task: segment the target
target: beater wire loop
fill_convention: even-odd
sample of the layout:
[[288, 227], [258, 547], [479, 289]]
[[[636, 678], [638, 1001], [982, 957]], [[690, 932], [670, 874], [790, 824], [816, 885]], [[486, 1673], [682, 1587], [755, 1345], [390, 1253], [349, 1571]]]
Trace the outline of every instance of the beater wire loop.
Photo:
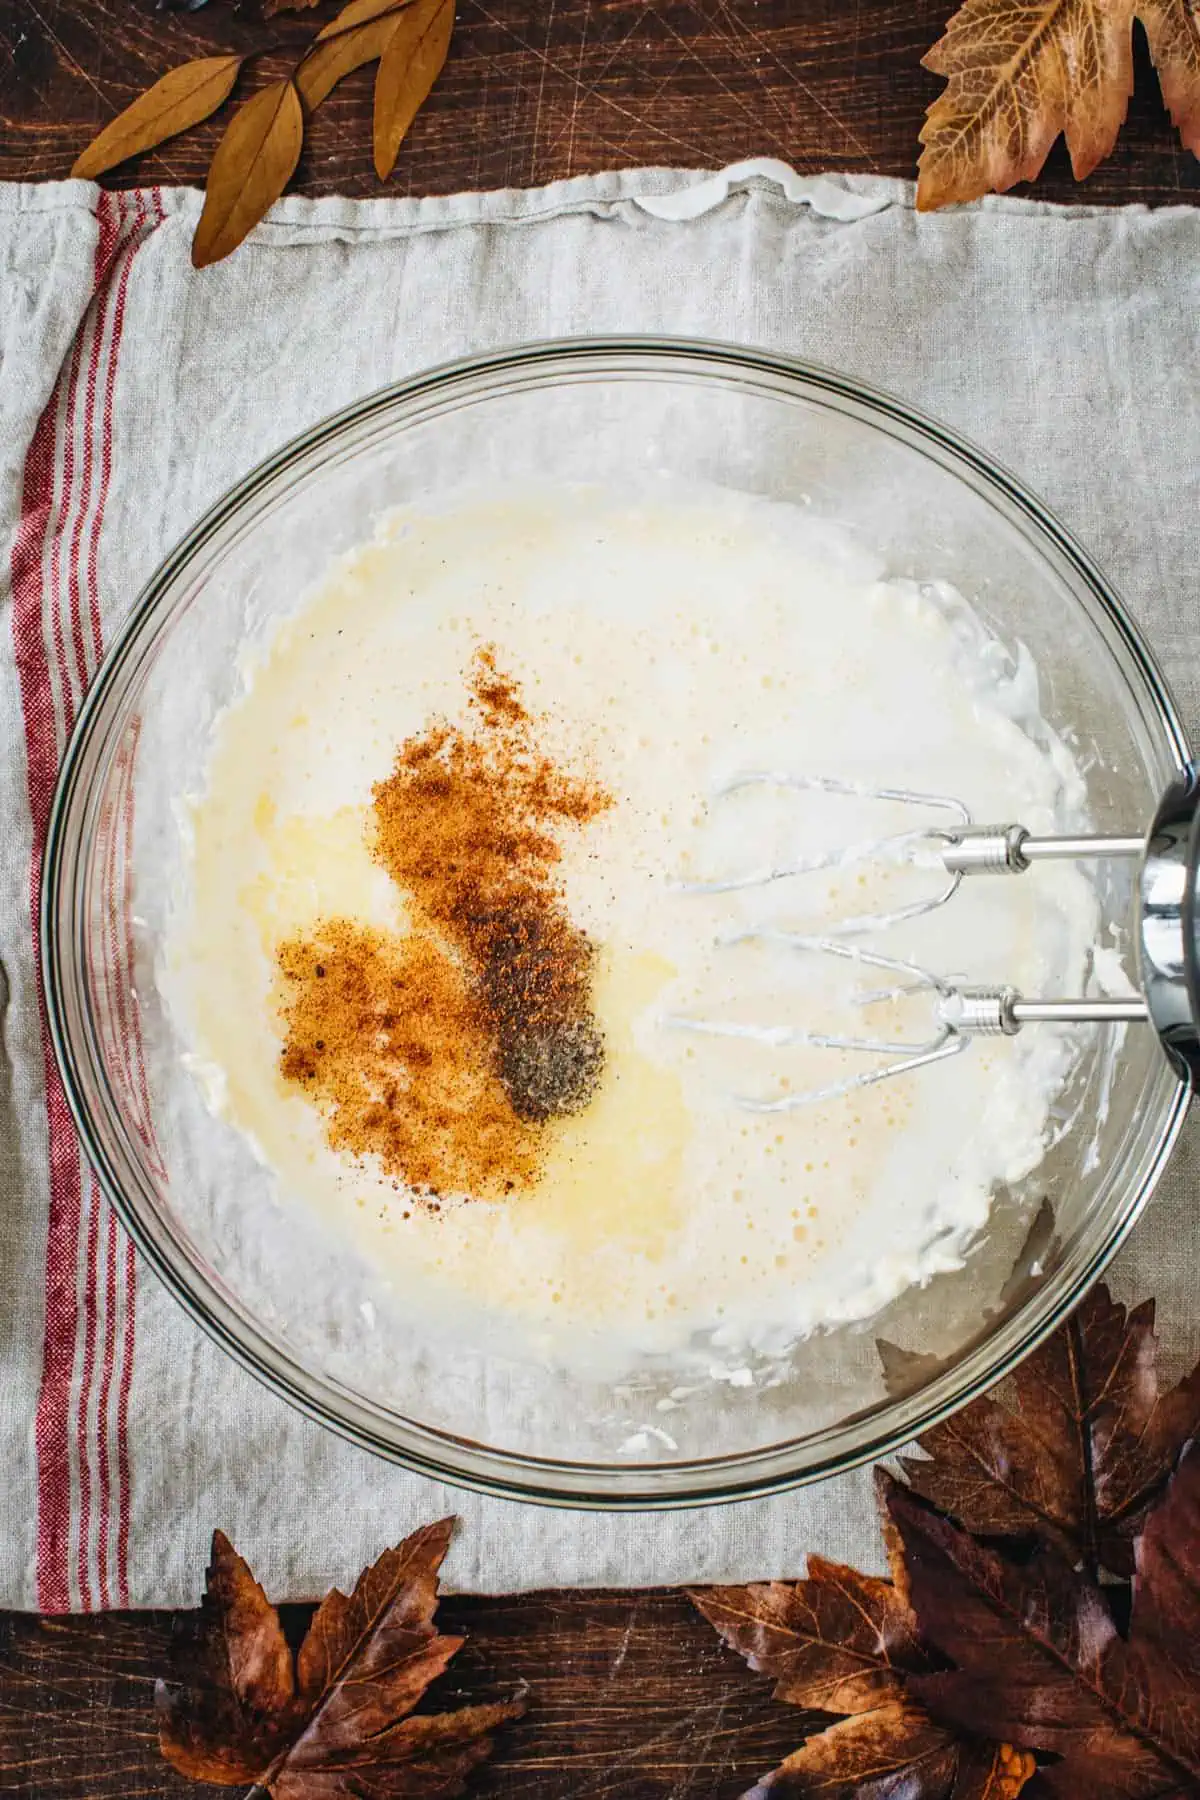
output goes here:
[[753, 770], [732, 777], [715, 791], [717, 801], [756, 786], [899, 804], [954, 814], [954, 826], [928, 825], [709, 880], [676, 882], [675, 892], [702, 897], [749, 890], [823, 870], [850, 869], [871, 860], [920, 867], [920, 848], [937, 846], [936, 859], [946, 878], [936, 892], [888, 910], [856, 915], [827, 924], [820, 935], [758, 924], [726, 932], [716, 943], [731, 948], [751, 943], [838, 958], [901, 978], [888, 985], [859, 990], [850, 997], [861, 1008], [924, 992], [933, 995], [933, 1032], [923, 1040], [907, 1041], [812, 1030], [797, 1026], [669, 1015], [663, 1022], [671, 1028], [709, 1037], [739, 1039], [773, 1047], [807, 1047], [890, 1058], [885, 1064], [819, 1087], [765, 1098], [738, 1096], [739, 1105], [759, 1113], [781, 1112], [841, 1096], [955, 1056], [976, 1036], [1013, 1036], [1026, 1021], [1125, 1023], [1147, 1017], [1144, 1001], [1128, 999], [1027, 1001], [1011, 986], [975, 986], [939, 975], [913, 963], [846, 940], [934, 912], [952, 900], [967, 875], [1020, 875], [1041, 860], [1135, 856], [1143, 847], [1136, 837], [1063, 836], [1035, 838], [1020, 824], [977, 826], [964, 802], [952, 796], [774, 770]]

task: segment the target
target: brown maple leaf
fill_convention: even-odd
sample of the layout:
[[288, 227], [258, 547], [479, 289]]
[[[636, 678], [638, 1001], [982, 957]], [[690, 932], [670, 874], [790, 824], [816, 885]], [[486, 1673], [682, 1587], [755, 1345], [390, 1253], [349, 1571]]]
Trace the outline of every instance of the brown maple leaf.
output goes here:
[[162, 1753], [181, 1774], [222, 1785], [256, 1783], [278, 1800], [396, 1800], [457, 1794], [470, 1770], [490, 1754], [494, 1728], [524, 1712], [524, 1701], [466, 1707], [449, 1713], [413, 1715], [413, 1708], [462, 1645], [462, 1638], [440, 1635], [433, 1622], [438, 1596], [437, 1573], [450, 1542], [452, 1519], [420, 1529], [364, 1572], [349, 1597], [333, 1588], [317, 1610], [295, 1660], [286, 1641], [277, 1612], [225, 1536], [216, 1531], [200, 1618], [178, 1652], [180, 1681], [156, 1685], [156, 1704]]
[[935, 1723], [925, 1708], [905, 1691], [909, 1679], [934, 1667], [908, 1604], [898, 1535], [885, 1529], [895, 1581], [882, 1580], [815, 1556], [809, 1558], [807, 1579], [796, 1583], [775, 1582], [694, 1591], [691, 1599], [729, 1645], [756, 1670], [775, 1677], [775, 1698], [805, 1709], [846, 1716], [813, 1736], [751, 1790], [751, 1796], [820, 1794], [826, 1800], [1013, 1800], [1033, 1773], [1034, 1759], [1003, 1744], [985, 1744], [970, 1734]]
[[1200, 1429], [1200, 1367], [1165, 1395], [1159, 1394], [1152, 1300], [1127, 1313], [1102, 1284], [1094, 1287], [1064, 1326], [1021, 1363], [1006, 1391], [973, 1402], [918, 1440], [928, 1460], [903, 1457], [900, 1463], [912, 1488], [977, 1535], [1037, 1538], [1054, 1546], [1094, 1576], [1101, 1569], [1127, 1576], [1133, 1568], [1132, 1540], [1174, 1466], [1185, 1442]]
[[1082, 180], [1112, 151], [1133, 89], [1132, 27], [1136, 15], [1144, 24], [1166, 103], [1187, 145], [1200, 154], [1200, 0], [966, 0], [924, 60], [926, 67], [947, 78], [946, 88], [930, 108], [921, 133], [917, 206], [924, 210], [967, 200], [1037, 177], [1057, 136], [1065, 135], [1075, 177]]
[[[909, 1487], [877, 1470], [890, 1582], [812, 1557], [806, 1581], [707, 1590], [692, 1597], [730, 1646], [775, 1680], [777, 1699], [842, 1718], [809, 1739], [753, 1790], [835, 1800], [1008, 1800], [1020, 1793], [1084, 1800], [1200, 1800], [1200, 1436], [1200, 1368], [1164, 1395], [1158, 1391], [1153, 1302], [1128, 1312], [1100, 1285], [996, 1396], [977, 1401], [920, 1439], [927, 1460], [901, 1458]], [[881, 1345], [891, 1376], [906, 1380], [910, 1355]], [[1098, 1567], [1134, 1574], [1133, 1585], [1097, 1583]], [[1035, 1767], [1034, 1751], [1061, 1759]]]
[[976, 1539], [895, 1482], [886, 1485], [887, 1508], [902, 1542], [909, 1593], [923, 1636], [955, 1665], [952, 1671], [912, 1676], [911, 1690], [947, 1728], [966, 1727], [1058, 1758], [1038, 1771], [1036, 1792], [1076, 1800], [1188, 1800], [1200, 1795], [1200, 1446], [1187, 1451], [1138, 1543], [1128, 1637], [1119, 1632], [1107, 1594], [1050, 1549], [1025, 1562], [1014, 1562]]
[[1144, 26], [1166, 106], [1187, 148], [1200, 157], [1200, 0], [1136, 0], [1137, 13]]
[[1065, 133], [1076, 179], [1082, 179], [1112, 150], [1133, 89], [1132, 30], [1133, 0], [966, 0], [925, 60], [925, 67], [947, 78], [947, 88], [932, 105], [922, 130], [917, 203], [922, 210], [974, 198], [1037, 177], [1058, 134]]

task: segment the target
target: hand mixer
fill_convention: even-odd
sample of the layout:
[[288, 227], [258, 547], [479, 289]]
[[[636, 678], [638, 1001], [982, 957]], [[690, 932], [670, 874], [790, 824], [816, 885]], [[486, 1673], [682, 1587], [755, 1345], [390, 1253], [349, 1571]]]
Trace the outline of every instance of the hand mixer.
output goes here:
[[[803, 1045], [886, 1057], [887, 1062], [826, 1086], [765, 1100], [742, 1099], [754, 1111], [783, 1111], [866, 1087], [958, 1054], [976, 1037], [1012, 1036], [1033, 1022], [1151, 1024], [1184, 1085], [1200, 1084], [1200, 763], [1184, 767], [1166, 788], [1145, 836], [1035, 836], [1019, 824], [977, 825], [961, 800], [899, 788], [876, 787], [825, 777], [756, 770], [736, 777], [719, 789], [719, 798], [746, 788], [770, 786], [891, 802], [951, 814], [950, 821], [812, 857], [754, 869], [726, 880], [681, 882], [677, 891], [707, 896], [758, 887], [825, 868], [844, 867], [882, 854], [909, 861], [931, 858], [946, 876], [937, 892], [894, 909], [842, 920], [819, 936], [764, 927], [737, 932], [723, 942], [761, 941], [837, 957], [893, 978], [891, 984], [858, 994], [862, 1006], [926, 989], [934, 1002], [934, 1031], [925, 1041], [905, 1042], [727, 1021], [672, 1017], [671, 1026], [708, 1035], [743, 1038], [771, 1045]], [[854, 938], [936, 910], [951, 901], [963, 882], [982, 876], [1021, 876], [1050, 859], [1136, 859], [1139, 889], [1135, 921], [1140, 995], [1115, 998], [1026, 998], [1010, 985], [964, 985], [909, 961], [855, 944]]]

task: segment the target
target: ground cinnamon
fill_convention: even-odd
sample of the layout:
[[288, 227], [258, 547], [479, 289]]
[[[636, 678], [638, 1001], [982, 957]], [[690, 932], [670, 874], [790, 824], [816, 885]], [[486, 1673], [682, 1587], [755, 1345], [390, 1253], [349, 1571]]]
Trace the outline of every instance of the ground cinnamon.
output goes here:
[[375, 1153], [390, 1172], [414, 1188], [485, 1195], [511, 1190], [535, 1179], [539, 1125], [588, 1104], [600, 1076], [604, 1043], [590, 1003], [595, 948], [570, 919], [555, 875], [561, 830], [585, 825], [612, 802], [597, 783], [561, 772], [536, 746], [535, 724], [514, 682], [499, 672], [492, 649], [476, 652], [469, 679], [470, 724], [440, 723], [401, 746], [391, 775], [374, 789], [372, 852], [405, 893], [420, 926], [412, 938], [391, 941], [342, 921], [330, 922], [313, 941], [287, 943], [278, 955], [286, 993], [283, 1074], [309, 1092], [330, 1118], [330, 1140], [358, 1154]]
[[490, 1063], [490, 1041], [463, 970], [438, 940], [419, 932], [400, 937], [334, 919], [312, 937], [287, 941], [278, 950], [278, 965], [288, 989], [287, 1036], [280, 1065], [285, 1080], [299, 1087], [324, 1113], [329, 1144], [357, 1156], [374, 1154], [388, 1173], [425, 1198], [455, 1191], [496, 1199], [535, 1180], [539, 1164], [538, 1132], [518, 1118]]

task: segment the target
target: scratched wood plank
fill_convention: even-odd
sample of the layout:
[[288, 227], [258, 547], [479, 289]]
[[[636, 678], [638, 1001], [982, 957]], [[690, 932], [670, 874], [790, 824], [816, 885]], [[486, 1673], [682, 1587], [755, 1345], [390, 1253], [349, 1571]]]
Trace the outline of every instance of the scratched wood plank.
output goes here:
[[[654, 164], [711, 166], [757, 152], [780, 156], [806, 171], [829, 167], [912, 175], [921, 118], [940, 84], [919, 65], [952, 7], [949, 0], [581, 0], [460, 0], [455, 43], [444, 75], [403, 150], [388, 191], [402, 194], [541, 183], [599, 168]], [[0, 179], [60, 177], [95, 130], [172, 64], [217, 50], [267, 50], [255, 63], [254, 81], [284, 74], [333, 4], [264, 24], [256, 0], [215, 0], [198, 12], [160, 10], [153, 0], [0, 0]], [[1137, 89], [1119, 149], [1081, 191], [1073, 182], [1060, 146], [1038, 191], [1051, 200], [1162, 202], [1200, 194], [1200, 164], [1181, 148], [1165, 116], [1140, 35]], [[370, 78], [364, 70], [343, 82], [313, 121], [297, 184], [302, 192], [364, 194], [378, 191], [369, 156]], [[215, 122], [117, 173], [114, 181], [200, 182], [217, 135]]]
[[[469, 1636], [452, 1672], [432, 1691], [439, 1706], [499, 1697], [528, 1681], [530, 1712], [503, 1735], [496, 1760], [471, 1783], [480, 1800], [731, 1800], [799, 1743], [805, 1717], [771, 1700], [769, 1684], [723, 1647], [681, 1594], [560, 1593], [497, 1600], [451, 1599], [438, 1615], [445, 1628]], [[10, 1615], [0, 1619], [0, 1792], [35, 1800], [125, 1800], [213, 1795], [214, 1789], [178, 1778], [159, 1757], [152, 1714], [153, 1679], [166, 1672], [172, 1622], [168, 1614], [145, 1613], [44, 1621]], [[284, 1622], [295, 1639], [307, 1620], [307, 1609], [288, 1608]]]

